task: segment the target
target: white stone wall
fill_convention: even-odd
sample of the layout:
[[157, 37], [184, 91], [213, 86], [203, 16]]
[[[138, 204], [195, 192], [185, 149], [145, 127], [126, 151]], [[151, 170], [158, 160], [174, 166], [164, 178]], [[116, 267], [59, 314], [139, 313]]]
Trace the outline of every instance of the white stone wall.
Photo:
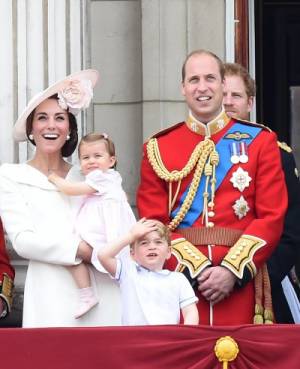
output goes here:
[[[11, 134], [13, 125], [18, 116], [32, 96], [44, 89], [54, 82], [73, 72], [77, 71], [85, 67], [90, 59], [85, 51], [86, 45], [85, 12], [86, 0], [0, 0], [0, 28], [1, 40], [0, 49], [1, 53], [0, 76], [1, 89], [0, 94], [0, 116], [2, 124], [0, 147], [0, 162], [16, 162], [26, 160], [30, 155], [32, 148], [28, 147], [26, 143], [18, 145], [13, 143]], [[81, 132], [84, 121], [79, 119], [79, 128]]]
[[87, 128], [91, 130], [104, 131], [111, 135], [116, 144], [120, 172], [123, 177], [125, 189], [129, 196], [131, 204], [135, 207], [135, 194], [139, 179], [139, 166], [143, 141], [155, 132], [174, 123], [184, 120], [187, 113], [185, 103], [180, 91], [181, 77], [181, 66], [187, 54], [194, 49], [199, 48], [209, 49], [223, 58], [225, 53], [225, 2], [221, 0], [139, 0], [107, 1], [95, 0], [90, 2], [90, 15], [91, 65], [100, 71], [100, 83], [95, 94], [93, 126]]
[[91, 65], [100, 71], [100, 84], [95, 92], [94, 101], [94, 123], [93, 130], [107, 133], [115, 143], [119, 170], [123, 178], [124, 188], [132, 205], [135, 206], [135, 193], [139, 172], [139, 159], [141, 154], [142, 132], [142, 80], [141, 21], [141, 5], [139, 1], [91, 1], [90, 22], [91, 52]]
[[225, 47], [225, 36], [224, 1], [220, 0], [142, 0], [142, 7], [143, 22], [142, 27], [143, 32], [142, 45], [143, 59], [143, 138], [149, 137], [154, 132], [172, 124], [185, 119], [187, 113], [185, 103], [180, 91], [181, 77], [181, 66], [187, 54], [195, 49], [209, 49], [223, 58]]

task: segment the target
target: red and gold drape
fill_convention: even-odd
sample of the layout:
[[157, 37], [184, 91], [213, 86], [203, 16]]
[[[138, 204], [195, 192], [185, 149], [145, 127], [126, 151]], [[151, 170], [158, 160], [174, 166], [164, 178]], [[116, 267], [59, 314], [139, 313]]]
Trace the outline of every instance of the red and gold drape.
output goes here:
[[0, 368], [25, 369], [75, 369], [79, 368], [96, 369], [120, 369], [124, 368], [135, 369], [217, 369], [223, 367], [215, 355], [214, 349], [216, 342], [220, 337], [229, 336], [235, 340], [239, 348], [238, 358], [228, 364], [230, 369], [300, 369], [300, 326], [294, 325], [272, 325], [268, 326], [246, 325], [229, 327], [185, 326], [112, 327], [90, 328], [53, 328], [35, 329], [5, 328], [0, 330]]

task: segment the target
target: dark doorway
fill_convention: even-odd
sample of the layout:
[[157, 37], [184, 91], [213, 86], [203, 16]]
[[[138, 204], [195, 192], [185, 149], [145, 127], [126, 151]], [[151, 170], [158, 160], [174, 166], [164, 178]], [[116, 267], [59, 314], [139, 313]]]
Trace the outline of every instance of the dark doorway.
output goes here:
[[300, 121], [295, 122], [295, 114], [292, 114], [293, 108], [291, 101], [292, 86], [300, 86], [300, 0], [297, 1], [255, 0], [256, 68], [257, 96], [257, 121], [264, 123], [277, 132], [279, 139], [290, 144], [292, 143], [291, 134], [294, 130], [292, 126], [296, 124], [300, 125]]

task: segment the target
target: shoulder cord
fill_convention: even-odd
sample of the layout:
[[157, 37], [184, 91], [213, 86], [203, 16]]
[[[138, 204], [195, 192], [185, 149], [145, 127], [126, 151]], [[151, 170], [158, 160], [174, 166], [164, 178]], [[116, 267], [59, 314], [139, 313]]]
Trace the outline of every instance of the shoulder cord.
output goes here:
[[[192, 181], [187, 195], [181, 206], [179, 211], [169, 224], [168, 226], [170, 230], [175, 230], [184, 218], [190, 208], [196, 194], [202, 175], [205, 165], [209, 161], [213, 166], [217, 165], [215, 158], [218, 154], [215, 150], [215, 145], [213, 141], [207, 138], [196, 146], [192, 153], [188, 162], [182, 170], [175, 170], [171, 172], [165, 167], [161, 158], [156, 137], [149, 140], [147, 147], [147, 155], [150, 163], [157, 176], [167, 182], [179, 182], [189, 174], [194, 168], [196, 166]], [[170, 200], [171, 193], [170, 192], [171, 188], [169, 186], [169, 204], [174, 204], [176, 199]], [[180, 192], [177, 189], [175, 196]]]

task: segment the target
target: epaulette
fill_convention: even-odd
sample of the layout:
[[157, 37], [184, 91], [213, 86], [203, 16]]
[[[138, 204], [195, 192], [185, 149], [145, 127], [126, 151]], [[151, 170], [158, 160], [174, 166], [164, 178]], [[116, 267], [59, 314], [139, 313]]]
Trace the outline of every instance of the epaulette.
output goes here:
[[277, 141], [279, 148], [289, 153], [293, 152], [292, 151], [292, 148], [289, 146], [284, 142]]
[[270, 128], [267, 126], [263, 124], [259, 123], [246, 120], [238, 118], [239, 119], [235, 119], [239, 122], [246, 125], [252, 126], [259, 127], [270, 132], [272, 132], [271, 128]]
[[[258, 126], [264, 129], [270, 131], [268, 132], [272, 132], [272, 129], [267, 126], [266, 125], [253, 122], [247, 121], [248, 120], [237, 119], [242, 123], [243, 123], [254, 126]], [[284, 142], [277, 141], [278, 146], [283, 150], [289, 153], [291, 153], [293, 149]]]
[[154, 134], [145, 141], [147, 142], [152, 138], [157, 138], [173, 130], [178, 127], [183, 125], [184, 123], [185, 125], [185, 122], [181, 122], [166, 128]]

